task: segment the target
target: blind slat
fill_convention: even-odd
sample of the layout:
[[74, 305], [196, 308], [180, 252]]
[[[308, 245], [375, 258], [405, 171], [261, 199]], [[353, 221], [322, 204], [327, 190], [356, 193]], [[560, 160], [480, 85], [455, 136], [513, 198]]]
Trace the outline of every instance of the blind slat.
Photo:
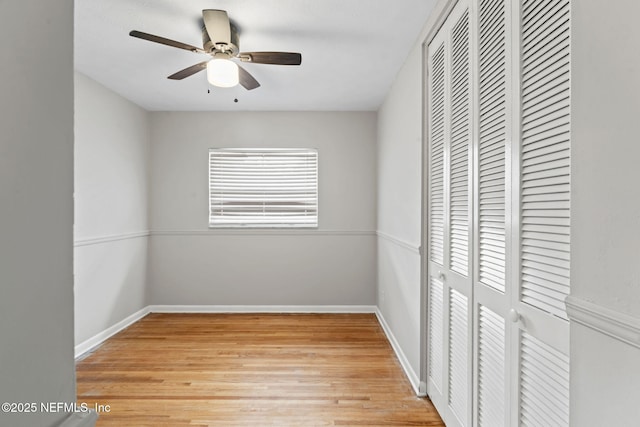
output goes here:
[[318, 202], [318, 150], [308, 149], [209, 149], [209, 226], [248, 226], [252, 227], [271, 226], [299, 226], [312, 227], [317, 226]]

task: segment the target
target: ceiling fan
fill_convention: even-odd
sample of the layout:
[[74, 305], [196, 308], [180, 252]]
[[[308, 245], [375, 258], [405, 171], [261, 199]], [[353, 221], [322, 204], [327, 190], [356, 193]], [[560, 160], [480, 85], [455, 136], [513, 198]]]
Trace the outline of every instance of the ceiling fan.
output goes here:
[[256, 79], [242, 67], [231, 59], [235, 59], [245, 62], [264, 64], [289, 65], [301, 65], [301, 53], [283, 52], [239, 52], [238, 31], [228, 18], [227, 12], [222, 10], [207, 9], [202, 11], [204, 24], [202, 32], [203, 42], [203, 49], [194, 46], [162, 37], [134, 30], [129, 33], [130, 36], [197, 53], [209, 54], [212, 58], [186, 68], [167, 77], [173, 80], [182, 80], [207, 68], [207, 79], [212, 85], [220, 87], [233, 87], [240, 83], [246, 90], [251, 90], [260, 86]]

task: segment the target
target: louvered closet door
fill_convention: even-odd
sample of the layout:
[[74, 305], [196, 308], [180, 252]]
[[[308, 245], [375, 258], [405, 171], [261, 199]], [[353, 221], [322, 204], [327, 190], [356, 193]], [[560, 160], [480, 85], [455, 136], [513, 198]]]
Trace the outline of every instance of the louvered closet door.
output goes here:
[[569, 328], [564, 302], [570, 287], [570, 0], [472, 0], [470, 4], [459, 2], [427, 49], [428, 207], [428, 354], [427, 391], [447, 425], [499, 426], [569, 426]]
[[472, 179], [471, 170], [472, 148], [471, 141], [472, 93], [470, 45], [470, 11], [464, 0], [457, 4], [444, 25], [427, 48], [428, 74], [428, 110], [429, 172], [428, 177], [429, 199], [429, 240], [428, 291], [429, 295], [428, 362], [428, 393], [448, 426], [467, 426], [471, 424], [471, 337], [471, 267]]
[[569, 328], [564, 301], [569, 292], [570, 230], [570, 0], [521, 0], [514, 14], [519, 30], [514, 65], [520, 73], [519, 102], [516, 109], [518, 124], [515, 137], [519, 144], [514, 144], [514, 158], [519, 159], [514, 188], [514, 206], [519, 220], [513, 238], [517, 263], [512, 276], [517, 288], [513, 295], [511, 319], [517, 327], [512, 330], [513, 354], [518, 354], [518, 362], [512, 365], [513, 394], [518, 397], [518, 404], [511, 409], [512, 425], [537, 426], [569, 426]]
[[512, 289], [509, 279], [511, 256], [511, 231], [509, 227], [511, 212], [510, 180], [512, 167], [510, 139], [512, 94], [510, 90], [512, 84], [510, 59], [511, 41], [510, 2], [506, 0], [479, 0], [477, 9], [478, 31], [476, 79], [478, 103], [475, 178], [474, 190], [476, 195], [474, 233], [474, 251], [475, 257], [473, 289], [474, 299], [474, 425], [490, 427], [510, 426], [509, 409], [511, 403], [509, 383], [509, 367], [513, 360], [510, 354], [510, 325], [507, 321], [511, 300]]
[[501, 0], [480, 0], [478, 11], [479, 32], [478, 55], [478, 139], [476, 175], [476, 274], [474, 279], [475, 363], [475, 424], [481, 426], [521, 425], [542, 426], [568, 426], [569, 383], [568, 332], [564, 301], [569, 289], [569, 195], [570, 178], [569, 103], [569, 0], [523, 0], [516, 2]]

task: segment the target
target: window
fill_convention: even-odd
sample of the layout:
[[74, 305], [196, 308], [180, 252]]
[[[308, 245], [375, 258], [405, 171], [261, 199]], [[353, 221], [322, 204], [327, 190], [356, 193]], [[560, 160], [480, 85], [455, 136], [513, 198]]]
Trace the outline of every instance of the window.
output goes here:
[[317, 150], [311, 149], [209, 149], [209, 227], [317, 227], [318, 199], [317, 163], [318, 159]]

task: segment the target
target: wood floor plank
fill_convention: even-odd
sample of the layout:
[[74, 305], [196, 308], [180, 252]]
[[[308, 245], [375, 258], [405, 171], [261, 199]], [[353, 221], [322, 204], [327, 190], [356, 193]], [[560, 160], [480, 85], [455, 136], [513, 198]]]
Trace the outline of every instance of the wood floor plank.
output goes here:
[[109, 405], [109, 411], [100, 414], [97, 427], [271, 426], [445, 426], [430, 401], [415, 396], [375, 316], [368, 314], [150, 314], [108, 340], [76, 365], [78, 402], [90, 405]]

